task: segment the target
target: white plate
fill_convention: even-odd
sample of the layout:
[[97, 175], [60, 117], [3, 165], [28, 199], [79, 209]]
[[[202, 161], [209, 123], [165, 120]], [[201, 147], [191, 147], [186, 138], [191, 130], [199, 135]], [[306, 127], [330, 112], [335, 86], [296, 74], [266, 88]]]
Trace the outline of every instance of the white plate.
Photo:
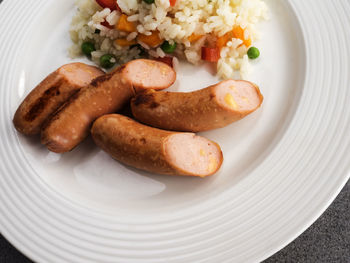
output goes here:
[[[25, 95], [45, 76], [59, 66], [70, 61], [66, 51], [70, 44], [68, 29], [71, 17], [74, 13], [72, 0], [55, 1], [51, 0], [6, 0], [0, 6], [0, 30], [3, 36], [0, 46], [2, 57], [0, 64], [1, 132], [0, 147], [1, 183], [0, 187], [1, 205], [0, 229], [3, 235], [26, 255], [38, 262], [249, 262], [263, 260], [290, 242], [309, 226], [328, 206], [349, 178], [350, 162], [350, 112], [349, 67], [350, 53], [347, 48], [350, 44], [349, 2], [345, 0], [336, 1], [268, 0], [272, 20], [261, 24], [262, 40], [256, 44], [262, 51], [262, 57], [254, 64], [252, 78], [260, 86], [265, 98], [263, 107], [245, 119], [220, 130], [203, 133], [203, 135], [218, 142], [222, 147], [225, 159], [223, 167], [217, 175], [205, 179], [152, 175], [122, 166], [97, 149], [89, 139], [73, 151], [62, 156], [50, 153], [39, 144], [38, 138], [29, 139], [16, 133], [11, 122], [14, 111]], [[183, 64], [179, 73], [177, 82], [171, 90], [196, 90], [217, 81], [205, 68], [196, 68]]]

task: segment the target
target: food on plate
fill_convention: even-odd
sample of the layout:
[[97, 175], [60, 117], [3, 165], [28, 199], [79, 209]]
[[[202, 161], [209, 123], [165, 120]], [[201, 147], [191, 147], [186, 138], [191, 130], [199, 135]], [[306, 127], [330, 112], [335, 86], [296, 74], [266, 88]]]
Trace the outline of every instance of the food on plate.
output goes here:
[[146, 55], [152, 58], [164, 58], [172, 60], [171, 64], [177, 65], [177, 59], [183, 59], [196, 65], [205, 62], [217, 64], [217, 74], [224, 79], [234, 78], [239, 71], [242, 78], [247, 79], [249, 71], [248, 49], [259, 37], [257, 26], [260, 21], [268, 18], [268, 9], [266, 3], [262, 0], [190, 0], [77, 0], [77, 12], [72, 21], [70, 31], [71, 38], [74, 44], [70, 49], [71, 56], [76, 57], [82, 54], [87, 54], [94, 62], [103, 67], [100, 58], [106, 55], [112, 56], [116, 66], [136, 58]]
[[182, 92], [163, 92], [165, 91], [156, 92], [151, 90], [139, 94], [131, 100], [131, 107], [133, 115], [140, 122], [159, 128], [168, 130], [197, 132], [210, 130], [223, 127], [235, 121], [239, 120], [256, 110], [262, 104], [263, 98], [258, 87], [251, 82], [245, 81], [227, 80], [201, 90], [186, 93]]
[[248, 57], [251, 59], [256, 59], [260, 56], [260, 52], [258, 48], [254, 47], [250, 47], [247, 53]]
[[171, 86], [175, 82], [176, 78], [176, 72], [168, 65], [162, 62], [151, 60], [143, 59], [139, 59], [126, 63], [122, 68], [122, 76], [133, 84], [133, 88], [136, 92], [143, 91], [148, 89], [161, 90], [165, 89]]
[[125, 164], [147, 171], [161, 174], [194, 176], [205, 177], [216, 173], [219, 169], [223, 160], [223, 156], [219, 145], [203, 137], [198, 136], [193, 133], [186, 133], [172, 132], [149, 127], [139, 123], [127, 117], [117, 114], [113, 114], [100, 117], [94, 123], [91, 130], [92, 137], [96, 144], [109, 154], [115, 159]]
[[105, 73], [96, 67], [80, 63], [70, 63], [59, 68], [48, 76], [35, 88], [29, 93], [18, 108], [14, 116], [13, 122], [16, 129], [20, 132], [27, 135], [34, 135], [40, 133], [40, 130], [45, 120], [63, 104], [70, 97], [82, 88], [86, 86], [95, 78], [104, 74]]
[[89, 135], [90, 127], [93, 121], [100, 116], [118, 111], [138, 92], [148, 89], [164, 89], [169, 87], [175, 82], [176, 74], [173, 69], [164, 63], [152, 60], [139, 59], [130, 62], [118, 68], [114, 71], [94, 79], [89, 86], [83, 89], [70, 98], [43, 127], [41, 134], [41, 141], [51, 151], [59, 153], [70, 151]]
[[81, 49], [84, 54], [88, 57], [91, 57], [91, 53], [96, 50], [94, 46], [94, 43], [90, 42], [85, 42], [81, 45]]
[[113, 67], [115, 65], [116, 61], [116, 60], [114, 56], [110, 54], [107, 54], [100, 57], [100, 63], [101, 67], [108, 69]]

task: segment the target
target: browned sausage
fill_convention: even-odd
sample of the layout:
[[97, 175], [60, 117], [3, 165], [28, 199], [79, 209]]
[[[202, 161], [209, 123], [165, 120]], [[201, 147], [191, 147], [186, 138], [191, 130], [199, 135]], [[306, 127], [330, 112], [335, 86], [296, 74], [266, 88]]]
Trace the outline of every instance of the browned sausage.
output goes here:
[[34, 89], [28, 94], [15, 113], [13, 121], [15, 128], [20, 132], [27, 135], [34, 135], [39, 133], [43, 122], [67, 100], [71, 96], [77, 92], [83, 87], [87, 86], [93, 79], [104, 74], [105, 73], [96, 67], [91, 66], [81, 63], [71, 63], [61, 67], [52, 73], [47, 77]]
[[223, 160], [223, 156], [219, 145], [203, 137], [198, 136], [193, 133], [189, 133], [171, 132], [149, 127], [141, 124], [127, 117], [117, 114], [113, 114], [103, 116], [97, 119], [93, 125], [91, 133], [95, 143], [115, 159], [125, 164], [147, 171], [162, 174], [175, 175], [196, 176], [205, 177], [216, 173], [221, 166]]
[[88, 136], [92, 122], [97, 118], [103, 115], [115, 112], [122, 108], [125, 103], [128, 103], [132, 96], [139, 90], [152, 89], [162, 89], [167, 88], [173, 84], [176, 78], [176, 74], [174, 70], [166, 64], [155, 61], [141, 59], [132, 61], [119, 68], [113, 72], [97, 78], [85, 89], [82, 90], [70, 99], [44, 126], [41, 135], [42, 143], [46, 145], [48, 149], [54, 152], [61, 153], [66, 152], [71, 150]]
[[253, 83], [246, 81], [227, 80], [204, 89], [189, 93], [171, 92], [160, 92], [148, 91], [137, 95], [131, 102], [132, 113], [136, 119], [151, 126], [168, 130], [197, 132], [210, 130], [223, 127], [235, 121], [239, 120], [256, 110], [261, 105], [263, 98], [258, 87]]

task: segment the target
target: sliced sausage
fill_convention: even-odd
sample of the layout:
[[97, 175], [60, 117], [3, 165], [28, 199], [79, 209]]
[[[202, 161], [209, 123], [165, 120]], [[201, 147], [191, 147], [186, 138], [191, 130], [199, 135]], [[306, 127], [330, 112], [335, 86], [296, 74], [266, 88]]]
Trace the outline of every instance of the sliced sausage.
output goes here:
[[223, 127], [235, 121], [239, 120], [256, 110], [262, 104], [263, 98], [258, 87], [253, 83], [246, 81], [227, 80], [204, 89], [189, 93], [173, 92], [162, 92], [148, 91], [137, 95], [131, 102], [132, 113], [137, 120], [143, 123], [159, 128], [168, 130], [197, 132], [210, 130]]
[[193, 133], [186, 133], [172, 132], [146, 126], [122, 115], [116, 114], [101, 116], [94, 123], [91, 130], [92, 137], [96, 144], [109, 154], [115, 159], [125, 164], [147, 171], [155, 173], [173, 175], [196, 176], [205, 177], [216, 173], [221, 166], [223, 160], [223, 156], [219, 145], [203, 137], [198, 136]]
[[169, 87], [175, 82], [176, 78], [176, 72], [168, 65], [163, 62], [145, 59], [139, 59], [130, 62], [124, 65], [124, 69], [122, 71], [122, 76], [127, 80], [132, 83], [135, 92], [138, 92], [150, 89], [161, 90]]
[[39, 133], [44, 121], [64, 103], [70, 97], [77, 92], [83, 87], [87, 86], [93, 79], [104, 74], [105, 73], [96, 67], [80, 63], [71, 63], [61, 67], [52, 73], [46, 78], [28, 94], [15, 113], [13, 121], [15, 128], [20, 132], [27, 135], [34, 135]]
[[44, 125], [41, 135], [42, 143], [46, 145], [49, 150], [54, 152], [61, 153], [66, 152], [71, 150], [88, 136], [92, 122], [97, 118], [103, 115], [115, 112], [121, 109], [134, 96], [137, 91], [148, 89], [162, 89], [167, 88], [175, 82], [176, 74], [172, 68], [163, 63], [155, 61], [141, 59], [132, 61], [110, 73], [99, 77], [92, 81], [90, 85], [78, 93], [59, 109], [57, 113]]

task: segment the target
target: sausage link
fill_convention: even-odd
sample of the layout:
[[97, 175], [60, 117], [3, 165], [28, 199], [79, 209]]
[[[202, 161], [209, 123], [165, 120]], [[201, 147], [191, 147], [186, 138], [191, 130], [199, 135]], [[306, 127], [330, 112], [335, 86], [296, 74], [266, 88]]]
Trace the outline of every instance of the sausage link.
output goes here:
[[223, 156], [219, 145], [203, 137], [198, 136], [193, 133], [188, 133], [172, 132], [149, 127], [141, 124], [127, 117], [117, 114], [110, 114], [98, 118], [94, 123], [91, 130], [92, 137], [96, 144], [109, 154], [115, 159], [125, 164], [147, 171], [160, 174], [191, 176], [205, 177], [216, 173], [220, 168], [223, 161]]
[[29, 93], [17, 109], [13, 119], [14, 127], [20, 132], [27, 135], [34, 135], [39, 133], [44, 121], [74, 94], [87, 85], [95, 78], [104, 74], [105, 73], [96, 67], [95, 67], [81, 63], [71, 63], [61, 67], [48, 76], [37, 86]]
[[198, 91], [188, 93], [176, 92], [162, 92], [148, 91], [138, 94], [131, 102], [132, 113], [137, 120], [143, 123], [159, 128], [168, 130], [196, 132], [205, 131], [223, 127], [231, 123], [239, 120], [256, 110], [262, 104], [263, 98], [258, 87], [253, 83], [246, 81], [227, 80]]
[[137, 91], [148, 89], [163, 89], [168, 87], [174, 83], [176, 75], [172, 68], [163, 63], [155, 61], [141, 59], [132, 61], [120, 67], [113, 72], [99, 77], [92, 81], [88, 87], [82, 90], [73, 97], [44, 125], [41, 135], [41, 141], [51, 151], [61, 153], [70, 151], [88, 136], [92, 122], [100, 116], [118, 111], [134, 96]]

